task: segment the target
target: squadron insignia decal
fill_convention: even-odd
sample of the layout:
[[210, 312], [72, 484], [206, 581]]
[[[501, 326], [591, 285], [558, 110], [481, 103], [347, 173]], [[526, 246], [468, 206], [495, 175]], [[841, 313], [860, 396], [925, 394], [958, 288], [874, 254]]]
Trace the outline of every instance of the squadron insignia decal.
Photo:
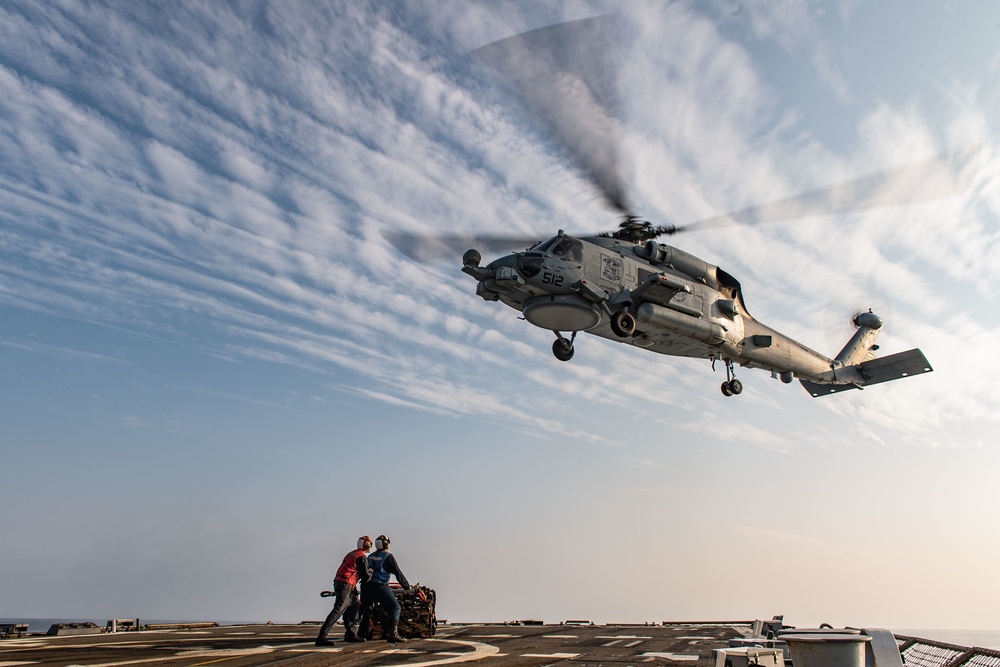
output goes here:
[[621, 279], [622, 275], [622, 264], [620, 260], [613, 257], [604, 256], [603, 259], [603, 277], [608, 280], [617, 281]]

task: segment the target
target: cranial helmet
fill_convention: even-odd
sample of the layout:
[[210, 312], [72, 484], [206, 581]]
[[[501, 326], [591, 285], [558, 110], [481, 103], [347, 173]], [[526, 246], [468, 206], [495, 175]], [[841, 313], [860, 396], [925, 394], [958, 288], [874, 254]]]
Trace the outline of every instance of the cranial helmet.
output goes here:
[[363, 550], [367, 552], [371, 550], [372, 544], [372, 539], [366, 535], [359, 538], [357, 542], [357, 548]]
[[390, 545], [390, 539], [384, 535], [381, 535], [375, 539], [375, 548], [381, 550], [388, 550]]

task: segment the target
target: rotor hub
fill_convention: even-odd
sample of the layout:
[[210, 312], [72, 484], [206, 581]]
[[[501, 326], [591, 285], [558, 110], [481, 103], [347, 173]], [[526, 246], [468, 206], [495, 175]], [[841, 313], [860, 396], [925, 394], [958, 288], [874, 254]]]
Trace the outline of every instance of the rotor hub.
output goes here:
[[654, 239], [663, 234], [672, 234], [679, 230], [674, 226], [653, 226], [649, 221], [643, 220], [634, 215], [628, 215], [624, 221], [619, 224], [619, 230], [603, 233], [599, 236], [618, 239], [638, 244]]

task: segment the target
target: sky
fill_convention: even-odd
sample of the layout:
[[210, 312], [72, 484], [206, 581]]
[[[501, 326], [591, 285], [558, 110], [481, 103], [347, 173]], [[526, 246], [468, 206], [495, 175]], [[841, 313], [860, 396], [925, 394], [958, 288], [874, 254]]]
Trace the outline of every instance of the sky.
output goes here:
[[[319, 595], [359, 535], [387, 534], [405, 576], [438, 591], [438, 617], [454, 621], [755, 619], [784, 613], [787, 623], [919, 628], [1000, 629], [999, 447], [1000, 231], [1000, 6], [989, 2], [469, 2], [11, 2], [0, 3], [0, 532], [0, 616], [275, 621], [322, 619], [330, 607]], [[613, 228], [620, 220], [564, 149], [467, 54], [481, 46], [534, 28], [609, 13], [619, 16], [616, 128], [629, 205], [654, 224], [684, 224], [964, 150], [979, 151], [972, 182], [952, 197], [923, 201], [939, 182], [922, 184], [896, 204], [844, 211], [812, 210], [793, 220], [694, 232], [667, 240], [739, 278], [750, 314], [812, 348], [834, 355], [851, 336], [850, 316], [870, 307], [886, 319], [880, 354], [920, 347], [935, 369], [928, 375], [817, 399], [758, 370], [739, 369], [743, 395], [724, 398], [722, 364], [667, 357], [582, 334], [568, 364], [551, 356], [552, 335], [477, 297], [457, 258], [417, 263], [384, 240], [390, 234], [585, 234]]]

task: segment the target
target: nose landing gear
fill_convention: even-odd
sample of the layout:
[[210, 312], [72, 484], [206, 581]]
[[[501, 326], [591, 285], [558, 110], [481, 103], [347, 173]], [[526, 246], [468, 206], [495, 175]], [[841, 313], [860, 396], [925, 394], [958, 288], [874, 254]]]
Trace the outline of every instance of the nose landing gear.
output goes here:
[[742, 382], [735, 378], [735, 375], [732, 360], [725, 360], [727, 380], [721, 384], [721, 392], [726, 396], [739, 395], [743, 390]]
[[574, 355], [575, 349], [573, 345], [577, 331], [572, 332], [570, 339], [566, 339], [559, 331], [554, 331], [557, 337], [553, 344], [552, 349], [554, 356], [561, 361], [569, 361]]

